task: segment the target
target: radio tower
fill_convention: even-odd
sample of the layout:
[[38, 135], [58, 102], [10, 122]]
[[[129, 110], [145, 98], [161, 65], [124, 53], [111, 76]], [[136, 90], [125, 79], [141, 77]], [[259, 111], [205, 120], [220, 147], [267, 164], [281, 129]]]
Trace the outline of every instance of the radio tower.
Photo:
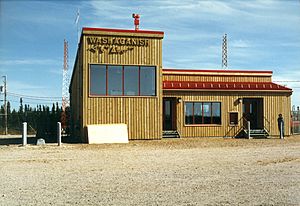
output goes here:
[[64, 38], [64, 57], [63, 70], [63, 74], [62, 91], [62, 109], [61, 120], [62, 128], [65, 129], [66, 129], [67, 124], [67, 120], [66, 109], [69, 105], [69, 97], [68, 86], [69, 82], [68, 69], [68, 43]]
[[223, 37], [222, 48], [222, 67], [223, 69], [227, 69], [228, 68], [227, 55], [227, 35], [226, 33]]

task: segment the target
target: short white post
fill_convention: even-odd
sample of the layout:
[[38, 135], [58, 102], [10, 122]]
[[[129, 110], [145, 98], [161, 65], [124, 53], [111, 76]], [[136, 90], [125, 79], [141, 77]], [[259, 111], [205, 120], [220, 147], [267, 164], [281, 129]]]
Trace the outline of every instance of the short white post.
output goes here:
[[61, 122], [57, 122], [57, 136], [58, 146], [61, 146]]
[[22, 136], [23, 142], [23, 146], [26, 146], [27, 144], [27, 122], [23, 122], [23, 127]]
[[250, 129], [251, 129], [250, 121], [247, 121], [248, 137], [248, 139], [251, 139]]
[[281, 120], [280, 125], [280, 139], [284, 139], [283, 132], [283, 123]]

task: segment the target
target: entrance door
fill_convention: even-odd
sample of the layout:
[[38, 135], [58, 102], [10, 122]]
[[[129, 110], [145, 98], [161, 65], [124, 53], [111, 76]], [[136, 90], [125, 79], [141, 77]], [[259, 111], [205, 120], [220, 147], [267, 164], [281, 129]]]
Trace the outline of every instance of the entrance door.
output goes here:
[[176, 130], [176, 98], [163, 98], [163, 130]]
[[244, 127], [247, 127], [247, 121], [250, 121], [251, 129], [263, 129], [264, 125], [263, 124], [263, 99], [261, 98], [244, 98], [243, 101], [243, 107]]

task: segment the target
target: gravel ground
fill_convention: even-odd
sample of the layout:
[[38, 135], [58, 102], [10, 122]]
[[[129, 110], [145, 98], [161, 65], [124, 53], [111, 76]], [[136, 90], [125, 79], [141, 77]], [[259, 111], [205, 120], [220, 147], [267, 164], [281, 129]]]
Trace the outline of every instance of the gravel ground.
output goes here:
[[300, 136], [293, 136], [284, 140], [274, 139], [254, 139], [250, 140], [242, 139], [205, 138], [185, 139], [166, 139], [159, 141], [132, 141], [128, 144], [100, 145], [72, 144], [64, 144], [60, 148], [53, 144], [41, 146], [0, 145], [0, 205], [173, 205], [296, 205], [300, 205]]

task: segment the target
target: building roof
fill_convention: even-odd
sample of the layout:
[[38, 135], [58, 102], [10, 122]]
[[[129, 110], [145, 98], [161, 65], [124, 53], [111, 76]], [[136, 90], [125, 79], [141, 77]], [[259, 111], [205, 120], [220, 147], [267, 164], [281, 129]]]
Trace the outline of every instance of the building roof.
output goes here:
[[164, 32], [160, 31], [156, 31], [150, 30], [152, 31], [146, 30], [136, 30], [120, 29], [103, 28], [97, 28], [83, 27], [82, 30], [84, 34], [84, 31], [88, 31], [105, 32], [121, 33], [125, 33], [140, 34], [151, 34], [164, 35]]
[[258, 70], [260, 71], [254, 70], [200, 70], [182, 69], [163, 69], [163, 74], [168, 75], [168, 74], [182, 75], [221, 75], [230, 76], [234, 75], [241, 76], [250, 76], [272, 76], [273, 71], [266, 71]]
[[275, 91], [292, 92], [292, 89], [270, 82], [205, 82], [185, 81], [163, 81], [163, 90], [184, 90], [205, 91], [224, 91], [222, 90], [231, 91]]

